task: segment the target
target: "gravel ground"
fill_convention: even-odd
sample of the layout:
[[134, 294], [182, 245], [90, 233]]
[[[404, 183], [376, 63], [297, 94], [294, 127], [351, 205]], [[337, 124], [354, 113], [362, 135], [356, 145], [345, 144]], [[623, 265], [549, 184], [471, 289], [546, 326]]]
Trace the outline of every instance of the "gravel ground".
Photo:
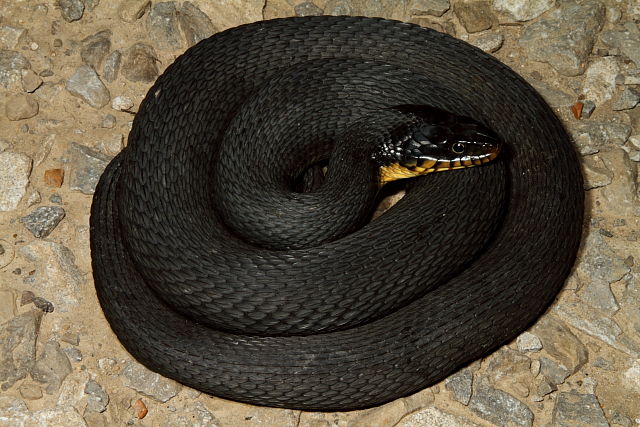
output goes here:
[[[247, 0], [173, 2], [85, 0], [0, 0], [0, 373], [0, 426], [100, 426], [123, 425], [170, 426], [533, 426], [640, 426], [640, 211], [638, 169], [640, 154], [640, 6], [637, 0], [487, 0], [319, 0], [314, 2]], [[509, 345], [422, 392], [370, 410], [341, 413], [314, 413], [249, 406], [204, 395], [146, 370], [129, 356], [110, 330], [97, 303], [91, 276], [88, 221], [91, 196], [102, 169], [124, 145], [136, 110], [155, 77], [184, 50], [201, 39], [226, 28], [266, 18], [315, 14], [349, 14], [395, 18], [444, 31], [488, 51], [526, 78], [556, 110], [574, 138], [582, 159], [587, 200], [584, 241], [576, 267], [555, 304], [539, 322]]]

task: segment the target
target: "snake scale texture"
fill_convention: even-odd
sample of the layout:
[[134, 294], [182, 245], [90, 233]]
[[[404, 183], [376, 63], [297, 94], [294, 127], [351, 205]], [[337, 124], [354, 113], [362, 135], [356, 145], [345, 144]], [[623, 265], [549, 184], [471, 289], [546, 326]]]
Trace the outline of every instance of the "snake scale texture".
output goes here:
[[[91, 212], [91, 245], [95, 286], [103, 312], [120, 341], [135, 358], [154, 371], [212, 395], [259, 405], [312, 410], [344, 410], [374, 406], [418, 391], [515, 338], [538, 318], [554, 300], [572, 267], [580, 239], [583, 210], [582, 176], [570, 140], [554, 113], [524, 80], [496, 59], [459, 40], [423, 27], [381, 19], [323, 16], [259, 22], [227, 30], [197, 44], [174, 62], [151, 88], [135, 118], [127, 147], [107, 166], [96, 191]], [[273, 203], [274, 194], [302, 201], [315, 195], [284, 196], [269, 182], [302, 162], [323, 158], [352, 122], [361, 120], [377, 109], [400, 104], [426, 104], [473, 118], [496, 132], [506, 145], [498, 160], [486, 166], [431, 174], [410, 181], [404, 198], [381, 217], [339, 239], [300, 249], [273, 250], [242, 237], [250, 226], [281, 229], [297, 226], [300, 234], [314, 232], [305, 217], [325, 225], [337, 223], [328, 213], [339, 215], [346, 203], [288, 218], [285, 203]], [[357, 202], [360, 189], [343, 189], [347, 199]], [[252, 214], [229, 219], [235, 205]]]

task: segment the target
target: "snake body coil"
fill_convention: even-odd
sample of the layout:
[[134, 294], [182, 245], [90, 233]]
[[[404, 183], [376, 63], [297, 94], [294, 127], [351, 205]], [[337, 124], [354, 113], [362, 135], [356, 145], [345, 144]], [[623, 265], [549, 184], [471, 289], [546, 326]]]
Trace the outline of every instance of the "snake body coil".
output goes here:
[[[428, 29], [387, 20], [350, 17], [307, 17], [260, 22], [225, 31], [194, 46], [171, 65], [150, 90], [135, 119], [128, 146], [109, 164], [96, 190], [91, 215], [91, 246], [96, 290], [105, 315], [126, 350], [152, 370], [213, 395], [260, 405], [319, 410], [342, 410], [373, 406], [422, 389], [516, 337], [549, 307], [571, 269], [581, 234], [583, 202], [581, 174], [570, 141], [555, 115], [533, 89], [505, 65], [465, 43]], [[496, 132], [507, 146], [501, 160], [487, 166], [419, 177], [408, 186], [406, 196], [384, 215], [356, 231], [335, 229], [345, 211], [362, 202], [362, 189], [368, 185], [360, 176], [347, 176], [355, 188], [288, 194], [282, 185], [310, 164], [326, 157], [339, 137], [374, 110], [400, 104], [429, 105], [474, 119]], [[262, 228], [262, 236], [293, 228], [288, 239], [315, 240], [323, 233], [347, 236], [306, 248], [273, 250], [251, 235], [251, 227]], [[315, 203], [321, 198], [331, 204], [325, 211]]]

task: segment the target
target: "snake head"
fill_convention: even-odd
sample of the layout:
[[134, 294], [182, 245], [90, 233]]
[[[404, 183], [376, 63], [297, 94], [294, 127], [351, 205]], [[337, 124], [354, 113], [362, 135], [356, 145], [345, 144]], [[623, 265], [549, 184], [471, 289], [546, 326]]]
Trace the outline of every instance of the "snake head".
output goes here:
[[496, 158], [502, 148], [502, 143], [495, 133], [471, 118], [456, 115], [429, 106], [399, 106], [393, 108], [407, 115], [407, 121], [390, 131], [385, 139], [377, 148], [373, 156], [379, 167], [379, 177], [381, 185], [394, 180], [413, 177], [433, 172], [458, 169], [482, 165]]

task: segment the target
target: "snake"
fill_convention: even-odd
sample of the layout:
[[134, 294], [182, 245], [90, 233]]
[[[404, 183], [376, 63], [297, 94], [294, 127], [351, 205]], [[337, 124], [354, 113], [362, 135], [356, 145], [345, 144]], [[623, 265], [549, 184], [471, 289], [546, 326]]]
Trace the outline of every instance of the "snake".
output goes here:
[[[580, 242], [583, 214], [582, 178], [575, 149], [556, 114], [522, 77], [492, 56], [467, 43], [431, 29], [383, 18], [316, 16], [260, 21], [225, 30], [192, 46], [167, 67], [148, 92], [135, 116], [126, 147], [108, 164], [96, 187], [90, 214], [92, 267], [97, 297], [109, 325], [125, 349], [148, 369], [213, 396], [257, 405], [306, 410], [349, 410], [372, 407], [418, 392], [515, 339], [547, 311], [571, 271]], [[403, 189], [404, 197], [374, 220], [371, 211], [387, 193]]]

